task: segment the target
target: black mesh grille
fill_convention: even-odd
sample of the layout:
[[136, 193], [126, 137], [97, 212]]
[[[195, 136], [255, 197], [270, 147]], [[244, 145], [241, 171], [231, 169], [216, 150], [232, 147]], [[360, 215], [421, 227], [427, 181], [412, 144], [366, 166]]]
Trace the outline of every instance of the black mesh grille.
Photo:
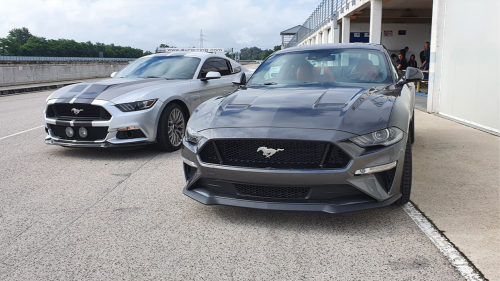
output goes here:
[[220, 161], [215, 150], [214, 143], [212, 142], [210, 142], [206, 144], [200, 153], [200, 158], [201, 158], [203, 162], [215, 164], [220, 164]]
[[93, 141], [105, 139], [107, 135], [108, 131], [108, 127], [85, 127], [88, 134], [86, 138], [80, 137], [79, 132], [79, 127], [72, 127], [74, 134], [71, 138], [67, 136], [65, 131], [68, 126], [54, 125], [50, 125], [50, 128], [54, 134], [58, 137], [62, 139], [70, 140], [89, 141]]
[[73, 119], [79, 119], [83, 118], [95, 120], [99, 119], [100, 120], [109, 120], [112, 116], [102, 107], [89, 104], [52, 104], [51, 108], [57, 117], [69, 117]]
[[259, 197], [264, 198], [287, 199], [305, 199], [310, 191], [310, 187], [291, 187], [269, 186], [252, 185], [244, 184], [235, 184], [238, 195], [242, 196]]
[[331, 147], [329, 159], [325, 165], [326, 168], [342, 168], [346, 167], [350, 160], [350, 157], [340, 149], [337, 147], [332, 145]]
[[[200, 157], [203, 162], [209, 163], [243, 167], [267, 168], [290, 169], [318, 169], [322, 167], [322, 163], [326, 150], [331, 147], [330, 159], [323, 167], [328, 168], [344, 168], [349, 162], [351, 158], [342, 151], [333, 145], [323, 142], [306, 141], [284, 140], [252, 139], [250, 140], [218, 140], [212, 141], [205, 146], [200, 153]], [[219, 152], [220, 158], [217, 154], [216, 150]]]

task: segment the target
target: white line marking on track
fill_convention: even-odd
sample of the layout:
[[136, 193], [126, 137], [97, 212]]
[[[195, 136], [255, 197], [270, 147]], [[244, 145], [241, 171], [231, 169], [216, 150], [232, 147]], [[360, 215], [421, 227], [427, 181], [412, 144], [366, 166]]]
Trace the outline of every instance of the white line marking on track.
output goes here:
[[0, 137], [0, 141], [1, 140], [14, 136], [27, 132], [43, 127], [45, 126], [43, 125], [33, 128], [23, 131], [13, 134], [3, 137]]
[[466, 280], [473, 281], [485, 281], [482, 277], [463, 255], [453, 246], [445, 236], [441, 234], [425, 216], [410, 202], [403, 206], [403, 210], [410, 216], [417, 225], [428, 237], [445, 256], [449, 261], [461, 274]]

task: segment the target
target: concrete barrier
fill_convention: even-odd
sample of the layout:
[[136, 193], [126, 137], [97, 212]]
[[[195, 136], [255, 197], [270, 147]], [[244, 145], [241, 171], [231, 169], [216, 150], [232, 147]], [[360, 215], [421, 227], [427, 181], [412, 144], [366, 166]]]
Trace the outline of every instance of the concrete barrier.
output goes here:
[[4, 86], [21, 85], [71, 80], [109, 77], [111, 73], [123, 69], [130, 62], [114, 61], [104, 61], [102, 62], [16, 62], [2, 62], [0, 65], [0, 86]]

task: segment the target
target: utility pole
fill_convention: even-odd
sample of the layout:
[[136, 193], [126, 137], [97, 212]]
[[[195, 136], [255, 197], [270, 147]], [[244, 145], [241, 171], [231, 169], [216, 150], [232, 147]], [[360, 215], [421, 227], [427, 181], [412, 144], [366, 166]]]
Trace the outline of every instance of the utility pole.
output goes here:
[[200, 40], [199, 38], [200, 44], [200, 49], [204, 48], [203, 47], [203, 41], [204, 41], [203, 37], [207, 35], [205, 35], [201, 32], [203, 31], [201, 29], [200, 32]]

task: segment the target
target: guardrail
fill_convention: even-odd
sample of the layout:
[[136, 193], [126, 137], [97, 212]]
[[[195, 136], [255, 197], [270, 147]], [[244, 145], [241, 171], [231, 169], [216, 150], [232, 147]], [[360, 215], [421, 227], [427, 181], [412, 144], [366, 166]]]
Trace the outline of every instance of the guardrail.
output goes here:
[[135, 58], [105, 58], [83, 57], [47, 57], [27, 56], [0, 56], [0, 61], [133, 61], [137, 59]]
[[323, 0], [320, 4], [304, 23], [302, 25], [294, 36], [284, 47], [287, 48], [295, 46], [311, 35], [315, 33], [322, 27], [331, 21], [336, 21], [339, 13], [343, 13], [344, 9], [349, 9], [350, 5], [355, 5], [357, 0]]

